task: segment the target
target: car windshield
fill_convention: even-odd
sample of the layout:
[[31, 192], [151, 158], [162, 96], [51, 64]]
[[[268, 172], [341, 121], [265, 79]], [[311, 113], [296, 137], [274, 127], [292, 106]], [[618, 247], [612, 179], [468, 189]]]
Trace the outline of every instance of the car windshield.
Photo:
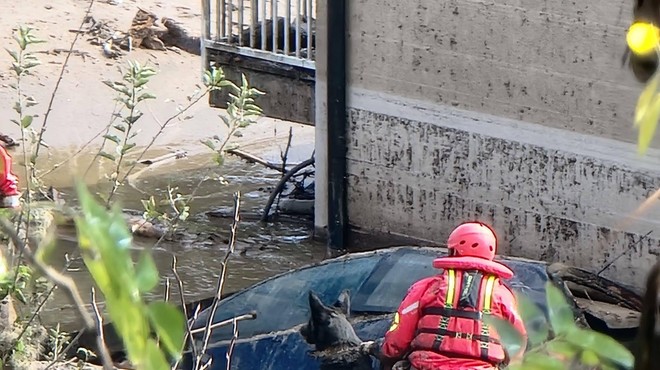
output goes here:
[[[357, 312], [395, 312], [411, 285], [424, 278], [437, 274], [441, 271], [432, 267], [431, 260], [439, 255], [431, 250], [402, 249], [391, 254], [382, 261], [365, 282], [357, 293], [352, 296], [352, 311]], [[504, 281], [505, 285], [520, 294], [525, 294], [545, 311], [545, 291], [544, 287], [547, 277], [544, 264], [527, 261], [509, 260], [501, 260], [501, 262], [513, 270], [515, 274], [513, 278]]]
[[[307, 321], [309, 313], [308, 292], [312, 288], [324, 302], [331, 304], [335, 302], [342, 290], [347, 289], [355, 292], [371, 272], [381, 258], [377, 253], [362, 257], [335, 261], [295, 271], [261, 283], [225, 299], [218, 305], [213, 321], [215, 323], [230, 319], [235, 316], [253, 311], [257, 311], [257, 318], [253, 320], [241, 321], [238, 325], [241, 337], [245, 337], [287, 329]], [[231, 325], [212, 330], [211, 342], [215, 342], [230, 339], [234, 333]], [[203, 327], [207, 320], [207, 316], [210, 310], [208, 309], [201, 313], [193, 328]]]

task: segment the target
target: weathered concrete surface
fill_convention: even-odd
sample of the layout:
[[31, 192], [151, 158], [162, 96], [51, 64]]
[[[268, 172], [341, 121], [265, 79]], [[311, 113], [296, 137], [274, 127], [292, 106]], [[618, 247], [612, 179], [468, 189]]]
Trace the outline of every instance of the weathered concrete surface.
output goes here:
[[[567, 131], [491, 116], [355, 89], [350, 98], [351, 103], [348, 157], [349, 217], [352, 223], [366, 228], [403, 234], [442, 242], [457, 223], [474, 218], [490, 222], [501, 236], [502, 254], [561, 262], [597, 270], [625, 250], [633, 248], [607, 270], [606, 275], [631, 284], [642, 285], [647, 270], [660, 254], [660, 210], [653, 209], [633, 220], [627, 217], [660, 186], [660, 156], [655, 150], [651, 158], [636, 158], [634, 145], [577, 133], [567, 135]], [[650, 237], [639, 240], [651, 230]]]
[[501, 0], [493, 1], [459, 0], [443, 1], [423, 0], [412, 3], [392, 0], [366, 0], [350, 3], [350, 30], [351, 86], [413, 98], [589, 134], [631, 142], [636, 139], [629, 123], [640, 86], [634, 83], [629, 70], [620, 66], [625, 44], [624, 32], [631, 18], [632, 3], [618, 0], [587, 1], [547, 0]]
[[[261, 107], [265, 115], [269, 117], [283, 119], [288, 121], [314, 125], [315, 118], [315, 93], [314, 70], [305, 69], [225, 52], [212, 50], [207, 50], [208, 57], [211, 64], [223, 69], [227, 78], [239, 86], [241, 85], [241, 75], [245, 74], [251, 87], [267, 93], [255, 99], [256, 103]], [[210, 93], [209, 101], [211, 106], [226, 109], [229, 99], [229, 88]]]
[[[503, 254], [563, 262], [594, 270], [616, 259], [605, 275], [640, 287], [648, 270], [660, 253], [660, 210], [652, 201], [644, 213], [635, 211], [660, 185], [660, 156], [657, 151], [644, 158], [636, 156], [637, 133], [632, 126], [632, 114], [641, 86], [635, 82], [629, 69], [620, 65], [625, 46], [625, 31], [631, 19], [631, 3], [612, 0], [593, 2], [558, 0], [465, 0], [400, 2], [392, 0], [364, 0], [349, 3], [350, 46], [349, 142], [348, 155], [349, 217], [353, 226], [444, 243], [454, 225], [473, 217], [491, 222], [500, 234]], [[323, 103], [317, 89], [317, 153], [324, 151], [328, 134]], [[327, 218], [317, 219], [327, 211], [327, 198], [317, 187], [316, 228], [327, 226]], [[317, 81], [325, 81], [325, 58], [316, 59]], [[323, 174], [325, 161], [317, 160], [316, 169]], [[325, 20], [320, 6], [318, 20]], [[322, 22], [317, 32], [325, 32]], [[657, 138], [652, 147], [660, 147]]]

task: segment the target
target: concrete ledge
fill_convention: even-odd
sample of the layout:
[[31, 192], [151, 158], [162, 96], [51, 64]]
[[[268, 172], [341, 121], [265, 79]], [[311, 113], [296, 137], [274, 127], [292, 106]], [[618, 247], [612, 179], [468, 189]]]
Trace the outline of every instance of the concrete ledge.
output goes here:
[[660, 235], [655, 231], [660, 225], [660, 210], [655, 209], [630, 217], [631, 213], [660, 186], [660, 155], [656, 150], [646, 157], [637, 156], [634, 144], [579, 134], [568, 131], [408, 100], [368, 91], [353, 89], [349, 99], [349, 183], [349, 217], [352, 224], [368, 229], [392, 232], [442, 242], [456, 224], [470, 218], [478, 218], [492, 223], [502, 237], [502, 253], [521, 257], [559, 261], [595, 270], [630, 248], [604, 275], [639, 286], [660, 252]]
[[[247, 76], [250, 86], [259, 89], [267, 94], [256, 98], [256, 103], [262, 108], [266, 116], [294, 122], [313, 125], [315, 121], [315, 71], [308, 69], [236, 54], [224, 51], [207, 50], [210, 65], [222, 67], [228, 79], [238, 85], [241, 85], [241, 74], [243, 73]], [[229, 91], [225, 89], [210, 93], [209, 104], [214, 107], [225, 109], [229, 100]]]

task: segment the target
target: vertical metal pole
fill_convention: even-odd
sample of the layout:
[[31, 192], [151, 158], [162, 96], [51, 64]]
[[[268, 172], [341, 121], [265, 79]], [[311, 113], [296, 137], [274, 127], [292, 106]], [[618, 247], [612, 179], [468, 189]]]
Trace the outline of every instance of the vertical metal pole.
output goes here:
[[272, 10], [271, 8], [273, 22], [272, 26], [272, 30], [273, 34], [272, 41], [273, 45], [272, 50], [276, 55], [278, 48], [279, 45], [278, 40], [278, 27], [279, 23], [278, 14], [278, 0], [272, 0]]
[[239, 10], [239, 19], [238, 24], [239, 22], [238, 33], [238, 41], [240, 46], [243, 46], [243, 37], [244, 21], [245, 1], [246, 0], [238, 0], [240, 1]]
[[258, 0], [251, 0], [251, 11], [250, 34], [250, 48], [256, 48], [256, 44], [257, 42], [256, 37], [257, 23], [259, 15], [258, 6]]
[[211, 19], [210, 0], [202, 0], [202, 26], [200, 42], [200, 53], [202, 66], [201, 77], [201, 81], [203, 81], [204, 75], [205, 73], [210, 67], [206, 45], [207, 41], [210, 36], [211, 23]]
[[306, 4], [305, 8], [306, 12], [307, 28], [306, 26], [307, 40], [307, 46], [306, 44], [307, 52], [307, 59], [310, 60], [312, 59], [312, 52], [311, 48], [312, 42], [312, 28], [311, 5], [311, 0], [306, 0]]
[[260, 0], [261, 2], [260, 12], [262, 16], [261, 23], [261, 48], [262, 50], [266, 50], [266, 2], [268, 0]]
[[[297, 58], [300, 58], [301, 39], [300, 24], [300, 19], [302, 15], [301, 8], [301, 4], [302, 0], [295, 0], [296, 2], [296, 23], [295, 27], [296, 37], [295, 50], [295, 54]], [[328, 0], [329, 2], [332, 0]]]
[[227, 22], [227, 37], [230, 42], [233, 37], [233, 13], [234, 11], [233, 0], [229, 0], [226, 4], [226, 12], [228, 21]]
[[346, 241], [348, 224], [346, 180], [346, 154], [347, 150], [346, 139], [347, 123], [346, 88], [346, 32], [346, 0], [330, 0], [326, 3], [328, 7], [327, 16], [327, 119], [328, 130], [327, 134], [328, 164], [328, 248], [330, 253], [346, 248]]
[[225, 32], [226, 28], [226, 9], [227, 9], [225, 0], [216, 1], [216, 11], [217, 17], [216, 32], [217, 32], [216, 36], [216, 40], [222, 39], [226, 36]]
[[290, 49], [289, 41], [290, 29], [291, 7], [291, 0], [285, 0], [285, 13], [284, 18], [285, 16], [284, 35], [284, 53], [285, 55], [289, 55]]

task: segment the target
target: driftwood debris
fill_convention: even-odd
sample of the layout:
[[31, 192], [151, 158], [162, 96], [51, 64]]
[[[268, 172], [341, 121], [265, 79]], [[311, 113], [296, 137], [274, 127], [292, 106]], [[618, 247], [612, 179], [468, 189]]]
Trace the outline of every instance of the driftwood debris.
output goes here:
[[6, 148], [9, 148], [14, 147], [19, 145], [18, 142], [9, 136], [8, 135], [0, 134], [0, 145]]
[[243, 151], [239, 149], [230, 149], [226, 151], [228, 154], [232, 154], [249, 162], [258, 163], [270, 169], [276, 170], [281, 173], [285, 173], [283, 170], [281, 165], [279, 166], [273, 163], [267, 161], [252, 154]]
[[576, 296], [582, 298], [586, 298], [621, 306], [632, 310], [641, 311], [642, 307], [642, 302], [638, 294], [604, 278], [594, 278], [594, 275], [580, 269], [559, 263], [555, 263], [548, 267], [548, 273], [558, 277], [572, 286], [570, 291]]
[[182, 50], [195, 55], [201, 55], [201, 44], [200, 37], [196, 36], [192, 36], [184, 29], [182, 25], [172, 18], [163, 18], [162, 22], [167, 31], [159, 37], [166, 45], [174, 46]]
[[187, 152], [185, 151], [178, 151], [170, 153], [154, 158], [142, 160], [138, 163], [146, 165], [150, 165], [172, 159], [181, 159], [187, 157]]
[[114, 26], [108, 22], [95, 19], [89, 15], [84, 22], [89, 25], [82, 33], [89, 35], [88, 41], [94, 45], [101, 46], [105, 56], [109, 58], [116, 58], [136, 48], [165, 51], [170, 47], [175, 47], [187, 52], [197, 55], [201, 55], [201, 43], [199, 37], [190, 35], [179, 22], [171, 18], [163, 18], [160, 26], [157, 22], [159, 18], [155, 13], [139, 8], [135, 15], [127, 32], [116, 30]]

